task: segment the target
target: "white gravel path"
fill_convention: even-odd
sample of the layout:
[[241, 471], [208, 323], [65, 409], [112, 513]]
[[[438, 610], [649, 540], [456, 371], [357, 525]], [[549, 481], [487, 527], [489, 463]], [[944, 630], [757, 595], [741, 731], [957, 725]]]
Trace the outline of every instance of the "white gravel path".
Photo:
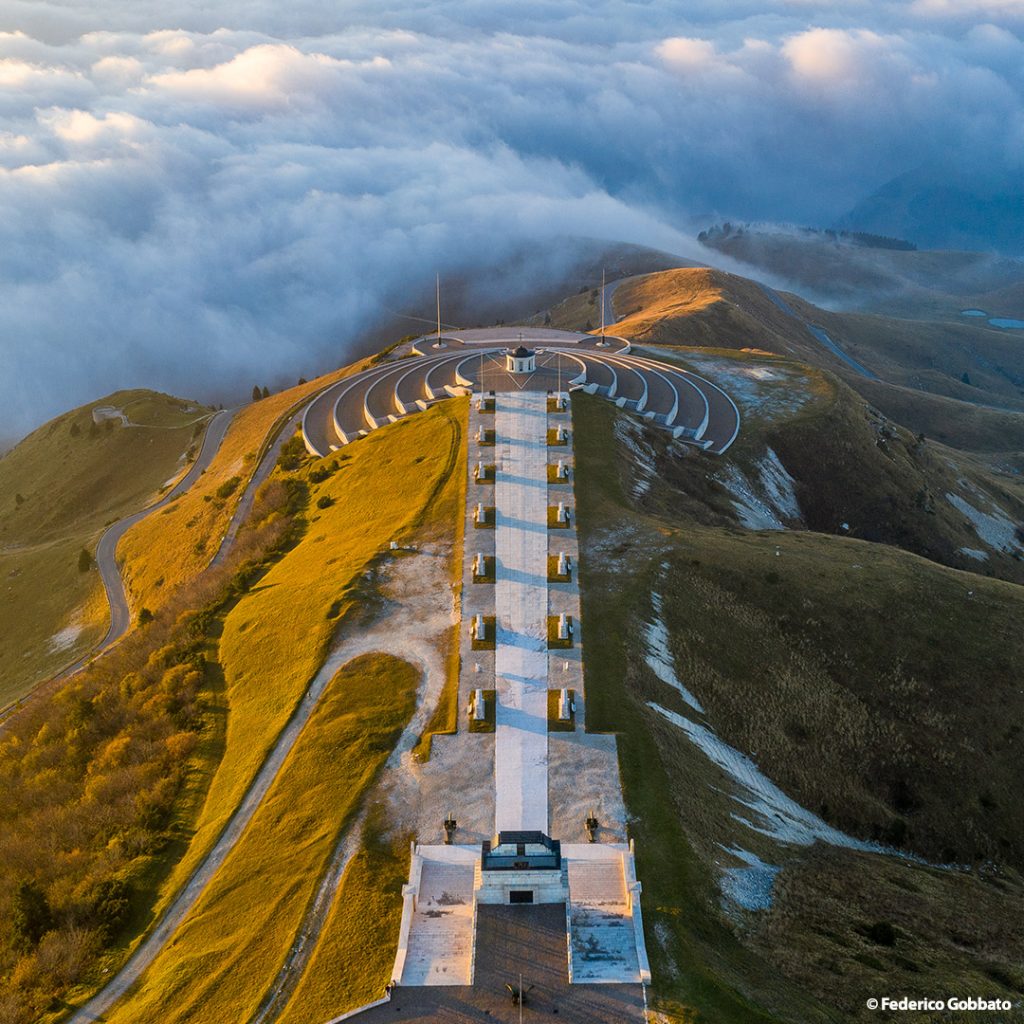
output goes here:
[[[431, 695], [441, 693], [445, 666], [433, 637], [420, 631], [414, 604], [390, 603], [370, 628], [351, 635], [343, 635], [309, 685], [304, 696], [212, 850], [189, 879], [156, 926], [114, 978], [103, 989], [67, 1019], [66, 1024], [85, 1024], [99, 1019], [143, 974], [194, 906], [243, 833], [273, 783], [333, 676], [352, 659], [368, 653], [390, 653], [418, 667], [422, 674], [419, 707], [387, 763], [394, 764], [407, 755], [432, 708]], [[406, 576], [419, 577], [420, 565], [438, 556], [426, 553], [419, 556], [400, 559], [391, 578], [397, 582]], [[438, 606], [436, 590], [429, 595], [434, 609]], [[400, 594], [403, 589], [400, 584], [394, 589]]]

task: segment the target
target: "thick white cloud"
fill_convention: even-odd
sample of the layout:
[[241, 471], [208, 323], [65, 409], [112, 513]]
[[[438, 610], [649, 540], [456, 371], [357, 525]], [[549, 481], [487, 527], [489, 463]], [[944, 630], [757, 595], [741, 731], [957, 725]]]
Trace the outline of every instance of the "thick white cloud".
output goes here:
[[676, 69], [687, 72], [709, 69], [719, 62], [714, 42], [705, 39], [684, 37], [671, 37], [661, 42], [656, 48], [657, 55], [668, 65]]
[[638, 5], [627, 0], [437, 0], [433, 3], [232, 3], [0, 0], [6, 33], [0, 33], [0, 429], [21, 428], [114, 386], [149, 384], [207, 397], [235, 397], [257, 380], [285, 380], [340, 362], [383, 307], [404, 308], [440, 272], [489, 274], [524, 243], [533, 247], [538, 273], [555, 257], [555, 240], [569, 234], [619, 238], [685, 251], [691, 222], [721, 216], [827, 223], [887, 179], [926, 161], [946, 161], [969, 175], [971, 167], [1019, 162], [1024, 139], [1021, 4], [1013, 0], [961, 0], [838, 4], [799, 0], [714, 0], [684, 13], [670, 0]]

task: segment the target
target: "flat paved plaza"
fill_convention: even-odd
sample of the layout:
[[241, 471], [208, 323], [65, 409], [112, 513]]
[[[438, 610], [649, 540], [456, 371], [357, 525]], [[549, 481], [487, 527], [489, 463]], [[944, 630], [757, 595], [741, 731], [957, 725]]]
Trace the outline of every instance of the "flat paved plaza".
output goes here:
[[370, 1024], [392, 1021], [439, 1022], [443, 1024], [474, 1024], [478, 1022], [506, 1022], [516, 1024], [520, 1020], [518, 1007], [513, 1005], [505, 985], [518, 986], [521, 971], [527, 996], [522, 1015], [522, 1021], [559, 1021], [565, 1024], [627, 1024], [644, 1021], [642, 985], [569, 984], [566, 954], [566, 909], [564, 903], [528, 906], [479, 905], [478, 910], [474, 986], [396, 988], [391, 1002], [360, 1015], [356, 1020]]

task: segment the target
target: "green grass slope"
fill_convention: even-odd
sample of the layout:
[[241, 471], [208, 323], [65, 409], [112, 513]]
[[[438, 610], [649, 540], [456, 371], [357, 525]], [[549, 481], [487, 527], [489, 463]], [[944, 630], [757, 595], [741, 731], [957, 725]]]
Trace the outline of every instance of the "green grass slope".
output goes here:
[[[716, 462], [684, 457], [690, 449], [669, 442], [664, 433], [648, 432], [645, 440], [654, 483], [644, 498], [645, 507], [658, 512], [685, 507], [689, 515], [707, 525], [726, 525], [740, 522], [735, 503], [744, 501], [743, 488], [770, 502], [772, 492], [771, 461], [777, 458], [787, 476], [798, 511], [785, 525], [896, 546], [952, 567], [1024, 583], [1024, 506], [1019, 488], [972, 457], [917, 435], [884, 416], [838, 378], [807, 365], [753, 353], [707, 352], [662, 348], [660, 356], [710, 376], [727, 389], [740, 406], [744, 426], [727, 459]], [[661, 479], [672, 485], [667, 492], [658, 487]]]
[[1024, 452], [1024, 412], [1007, 411], [974, 404], [969, 401], [932, 394], [911, 387], [861, 379], [846, 378], [848, 383], [882, 413], [911, 430], [950, 447], [991, 455], [1002, 453]]
[[[60, 669], [102, 637], [108, 614], [96, 569], [78, 567], [83, 548], [91, 557], [104, 526], [151, 502], [184, 468], [199, 442], [210, 410], [171, 396], [140, 390], [118, 392], [62, 415], [34, 431], [0, 459], [0, 617], [5, 625], [0, 635], [0, 707], [27, 692], [36, 681]], [[118, 410], [128, 419], [128, 426], [118, 417], [103, 418], [103, 409]]]
[[[642, 432], [622, 431], [624, 416], [596, 398], [574, 397], [583, 620], [603, 625], [588, 632], [588, 727], [618, 730], [622, 777], [644, 892], [645, 925], [654, 974], [653, 1004], [671, 1020], [727, 1022], [769, 1018], [794, 1021], [872, 1019], [864, 1000], [880, 993], [983, 992], [1006, 997], [1022, 992], [1024, 816], [1017, 800], [1024, 746], [1019, 665], [1024, 657], [1024, 588], [1010, 583], [950, 569], [890, 545], [802, 530], [743, 530], [714, 501], [715, 479], [734, 467], [747, 473], [759, 439], [721, 459], [673, 453], [679, 471], [672, 476]], [[833, 846], [783, 843], [742, 823], [758, 816], [735, 798], [750, 798], [683, 730], [650, 707], [655, 702], [751, 758], [772, 782], [829, 825], [953, 868]], [[779, 868], [770, 909], [745, 910], [722, 890], [725, 870], [744, 867], [737, 850]], [[675, 674], [704, 709], [698, 713], [651, 667], [647, 623], [660, 621]], [[783, 433], [784, 423], [821, 416], [821, 399], [750, 418], [750, 434]]]
[[913, 320], [862, 313], [832, 313], [810, 304], [796, 296], [787, 296], [787, 301], [812, 324], [822, 327], [842, 349], [890, 383], [964, 401], [1024, 410], [1024, 340], [1020, 332], [1002, 330], [971, 320]]

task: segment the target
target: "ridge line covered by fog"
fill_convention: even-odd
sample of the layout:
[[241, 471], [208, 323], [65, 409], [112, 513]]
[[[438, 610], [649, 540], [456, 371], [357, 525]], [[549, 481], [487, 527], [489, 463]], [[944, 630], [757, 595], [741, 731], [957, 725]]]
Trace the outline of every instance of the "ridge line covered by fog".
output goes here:
[[707, 4], [601, 2], [324, 4], [34, 3], [0, 1], [0, 150], [0, 434], [22, 432], [72, 405], [120, 387], [145, 385], [208, 399], [237, 400], [257, 381], [279, 384], [341, 362], [386, 306], [404, 310], [421, 298], [434, 274], [487, 276], [515, 252], [535, 250], [539, 271], [558, 273], [558, 238], [590, 236], [641, 243], [701, 260], [693, 230], [721, 217], [829, 225], [894, 177], [937, 165], [967, 188], [1018, 175], [1021, 164], [1024, 0], [918, 0], [914, 3], [844, 4], [723, 0]]

